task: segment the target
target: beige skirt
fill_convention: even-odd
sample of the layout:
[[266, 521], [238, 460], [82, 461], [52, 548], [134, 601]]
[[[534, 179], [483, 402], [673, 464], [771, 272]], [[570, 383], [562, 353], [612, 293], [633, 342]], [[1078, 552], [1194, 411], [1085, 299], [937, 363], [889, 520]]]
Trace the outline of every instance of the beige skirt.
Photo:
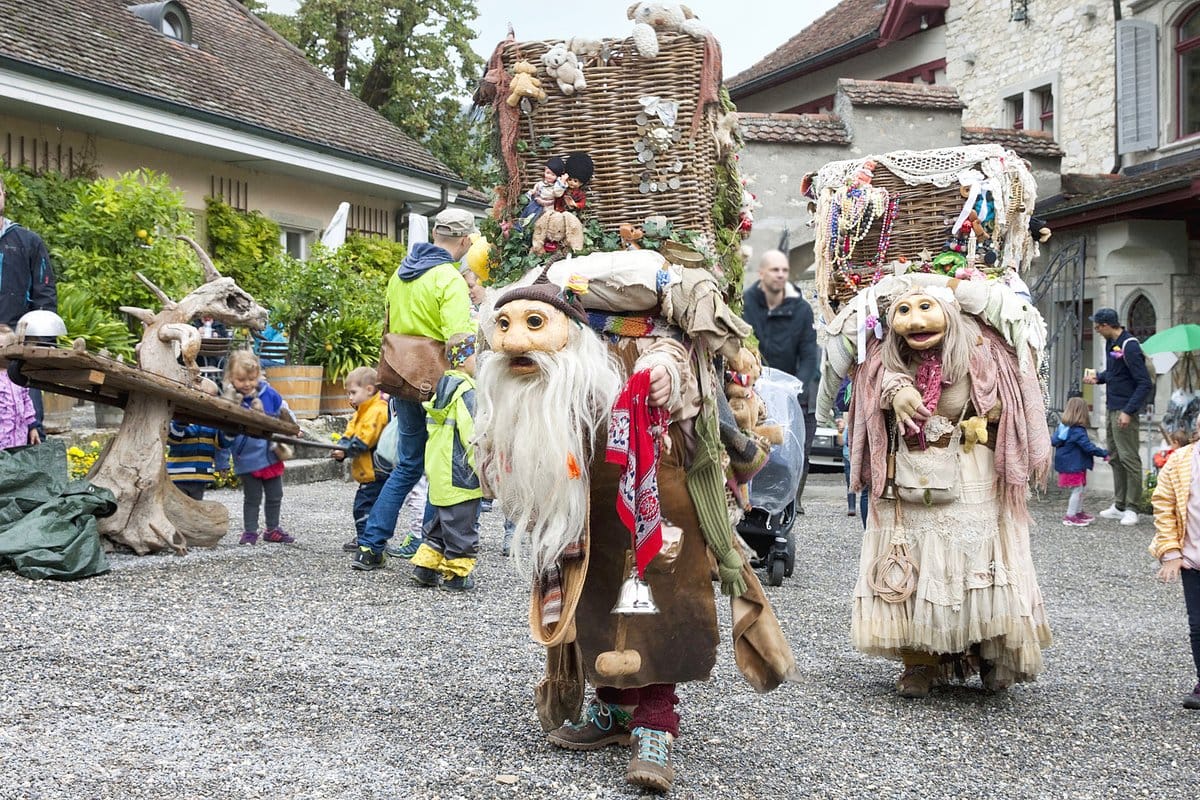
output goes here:
[[[899, 659], [906, 650], [943, 655], [968, 654], [978, 645], [976, 655], [994, 665], [996, 678], [1009, 683], [1034, 680], [1043, 668], [1041, 649], [1051, 644], [1051, 636], [1029, 548], [1029, 524], [1003, 514], [995, 488], [994, 453], [981, 445], [961, 455], [961, 493], [959, 501], [937, 507], [881, 499], [873, 506], [864, 536], [854, 600], [852, 636], [855, 647], [865, 653]], [[917, 571], [915, 592], [904, 602], [890, 604], [874, 594], [869, 578], [873, 562], [890, 551], [895, 541], [906, 541]]]

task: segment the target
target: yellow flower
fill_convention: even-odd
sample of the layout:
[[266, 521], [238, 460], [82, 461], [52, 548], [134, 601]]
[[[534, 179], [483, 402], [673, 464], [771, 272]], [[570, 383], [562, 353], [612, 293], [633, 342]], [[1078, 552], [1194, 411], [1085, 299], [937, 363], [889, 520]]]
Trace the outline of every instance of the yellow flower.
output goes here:
[[85, 452], [77, 446], [73, 446], [67, 450], [69, 456], [77, 458], [82, 458], [85, 456]]
[[342, 434], [335, 432], [330, 434], [331, 441], [335, 442], [339, 442], [342, 438]]
[[89, 441], [89, 447], [99, 449], [101, 446], [100, 442], [96, 440]]

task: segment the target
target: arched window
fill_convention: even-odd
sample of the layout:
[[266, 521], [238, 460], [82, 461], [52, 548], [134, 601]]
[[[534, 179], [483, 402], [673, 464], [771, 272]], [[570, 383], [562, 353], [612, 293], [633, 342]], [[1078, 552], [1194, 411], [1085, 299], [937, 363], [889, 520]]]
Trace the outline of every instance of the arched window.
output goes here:
[[1200, 3], [1190, 9], [1180, 20], [1174, 30], [1177, 75], [1178, 79], [1178, 139], [1200, 132]]
[[1157, 332], [1157, 317], [1152, 303], [1146, 295], [1140, 294], [1130, 306], [1127, 316], [1128, 323], [1127, 327], [1130, 333], [1140, 341], [1144, 341], [1152, 335]]

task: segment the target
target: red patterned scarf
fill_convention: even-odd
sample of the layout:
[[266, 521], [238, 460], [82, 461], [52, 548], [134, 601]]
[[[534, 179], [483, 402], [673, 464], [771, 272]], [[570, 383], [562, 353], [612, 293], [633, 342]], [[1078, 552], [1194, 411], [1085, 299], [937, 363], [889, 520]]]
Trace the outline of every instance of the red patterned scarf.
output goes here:
[[606, 461], [623, 467], [616, 504], [618, 515], [631, 532], [638, 572], [642, 577], [646, 566], [661, 550], [662, 544], [660, 503], [657, 485], [657, 470], [661, 441], [671, 416], [664, 407], [651, 408], [649, 404], [650, 371], [644, 370], [633, 375], [615, 401], [611, 411], [606, 450]]

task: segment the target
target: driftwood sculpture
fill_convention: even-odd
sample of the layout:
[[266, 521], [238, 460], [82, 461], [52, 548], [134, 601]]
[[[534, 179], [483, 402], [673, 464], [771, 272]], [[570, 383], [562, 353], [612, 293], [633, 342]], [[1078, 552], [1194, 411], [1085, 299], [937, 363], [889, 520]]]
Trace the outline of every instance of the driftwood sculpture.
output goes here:
[[[88, 480], [115, 493], [118, 512], [98, 521], [101, 534], [142, 554], [169, 549], [181, 554], [190, 546], [213, 546], [228, 532], [229, 512], [221, 503], [193, 500], [175, 488], [167, 476], [164, 455], [168, 423], [174, 414], [174, 404], [168, 399], [149, 393], [130, 394], [121, 427], [93, 467]], [[264, 329], [268, 313], [230, 278], [221, 276], [204, 250], [188, 237], [178, 237], [193, 246], [206, 274], [206, 282], [176, 303], [140, 273], [138, 277], [161, 299], [163, 307], [157, 314], [143, 308], [121, 307], [146, 325], [136, 356], [141, 370], [198, 388], [201, 377], [195, 358], [200, 345], [200, 333], [190, 322], [199, 315], [209, 315], [228, 325]]]

